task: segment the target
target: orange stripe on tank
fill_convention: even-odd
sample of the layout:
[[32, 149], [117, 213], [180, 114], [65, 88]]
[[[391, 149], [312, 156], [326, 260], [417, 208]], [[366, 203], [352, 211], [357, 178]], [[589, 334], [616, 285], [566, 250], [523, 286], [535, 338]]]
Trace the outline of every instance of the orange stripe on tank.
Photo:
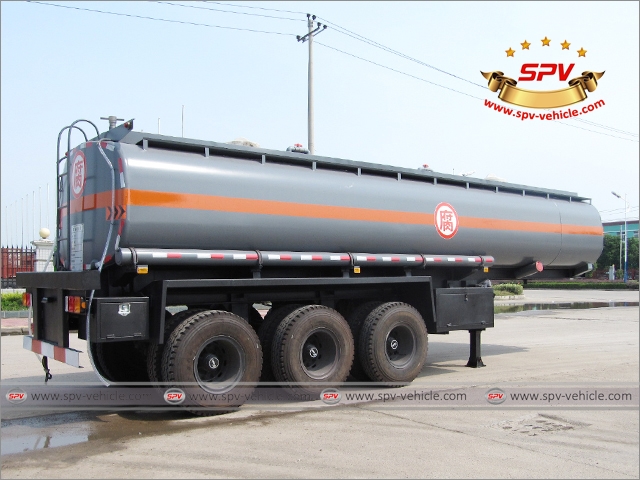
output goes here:
[[[211, 211], [326, 219], [434, 226], [434, 217], [432, 213], [409, 212], [351, 207], [308, 204], [289, 202], [182, 193], [162, 192], [141, 190], [121, 189], [116, 191], [115, 206], [132, 206], [162, 208], [172, 208]], [[587, 226], [475, 217], [459, 216], [459, 227], [463, 229], [479, 229], [499, 231], [519, 231], [562, 234], [603, 236], [603, 226]], [[71, 213], [111, 206], [111, 192], [102, 192], [72, 200], [71, 205]], [[62, 215], [66, 215], [66, 209], [62, 207]]]

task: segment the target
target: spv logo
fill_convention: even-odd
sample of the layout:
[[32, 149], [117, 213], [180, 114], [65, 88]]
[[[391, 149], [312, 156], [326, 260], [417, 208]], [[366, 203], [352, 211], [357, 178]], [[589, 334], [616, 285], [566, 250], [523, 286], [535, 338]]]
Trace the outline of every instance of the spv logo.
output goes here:
[[181, 389], [177, 388], [171, 388], [166, 390], [164, 394], [164, 400], [168, 403], [173, 405], [177, 405], [183, 403], [185, 399], [185, 393]]
[[341, 399], [342, 395], [337, 389], [333, 388], [327, 388], [320, 393], [320, 399], [325, 403], [330, 405], [337, 404]]
[[[498, 98], [503, 101], [518, 106], [536, 109], [550, 109], [572, 105], [587, 99], [587, 92], [595, 92], [600, 78], [604, 75], [604, 71], [600, 72], [589, 70], [586, 58], [587, 51], [582, 46], [578, 49], [573, 47], [565, 38], [564, 42], [553, 41], [546, 37], [539, 42], [530, 43], [526, 39], [521, 43], [522, 49], [519, 53], [510, 47], [506, 51], [506, 66], [514, 74], [519, 70], [520, 75], [517, 81], [498, 70], [480, 73], [488, 80], [488, 87], [493, 92], [500, 92]], [[531, 84], [536, 86], [540, 82], [556, 88], [540, 90], [527, 90], [517, 87], [518, 82], [536, 82]], [[519, 64], [518, 58], [522, 54], [526, 63]], [[568, 88], [558, 89], [558, 82], [565, 86], [568, 82]], [[574, 67], [582, 69], [581, 74], [574, 72]], [[577, 110], [574, 116], [580, 114]]]
[[20, 389], [13, 389], [6, 393], [6, 399], [10, 402], [14, 404], [19, 404], [23, 402], [28, 398], [28, 394], [22, 390]]
[[488, 403], [495, 405], [503, 403], [506, 399], [506, 394], [502, 389], [494, 388], [489, 390], [486, 394], [486, 398]]

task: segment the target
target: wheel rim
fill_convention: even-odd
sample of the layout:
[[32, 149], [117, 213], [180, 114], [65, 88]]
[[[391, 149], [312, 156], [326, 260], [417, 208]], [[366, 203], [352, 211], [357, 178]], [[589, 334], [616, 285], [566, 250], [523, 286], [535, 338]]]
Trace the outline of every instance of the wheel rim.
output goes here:
[[416, 352], [416, 340], [413, 331], [408, 327], [404, 325], [398, 325], [390, 330], [385, 340], [385, 353], [388, 360], [391, 365], [396, 368], [403, 368], [413, 360]]
[[196, 381], [206, 391], [212, 393], [224, 393], [232, 389], [236, 383], [240, 381], [245, 371], [245, 352], [235, 339], [225, 336], [217, 336], [210, 339], [201, 346], [194, 358], [194, 373]]
[[323, 379], [329, 377], [333, 372], [337, 366], [340, 358], [339, 351], [339, 344], [335, 335], [330, 331], [326, 329], [318, 329], [313, 331], [304, 341], [300, 352], [300, 362], [305, 373], [311, 378], [315, 380]]

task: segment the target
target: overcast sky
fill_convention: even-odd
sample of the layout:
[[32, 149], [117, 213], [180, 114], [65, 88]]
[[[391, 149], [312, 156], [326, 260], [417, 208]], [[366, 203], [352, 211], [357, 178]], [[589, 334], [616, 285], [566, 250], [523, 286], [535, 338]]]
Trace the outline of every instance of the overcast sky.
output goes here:
[[[1, 2], [1, 102], [2, 244], [21, 236], [23, 222], [25, 243], [33, 238], [40, 225], [54, 229], [55, 154], [58, 131], [78, 118], [88, 119], [107, 129], [100, 117], [112, 115], [135, 120], [135, 130], [158, 132], [180, 137], [184, 104], [184, 137], [226, 142], [243, 136], [267, 148], [283, 150], [295, 143], [307, 144], [307, 44], [299, 44], [294, 36], [306, 33], [306, 13], [315, 14], [330, 27], [315, 38], [315, 154], [413, 168], [428, 163], [435, 171], [485, 178], [489, 173], [518, 184], [570, 191], [591, 199], [605, 221], [624, 219], [624, 202], [611, 195], [612, 190], [626, 196], [631, 207], [627, 217], [638, 219], [638, 111], [639, 15], [637, 2], [237, 2], [146, 2]], [[485, 107], [485, 99], [500, 102], [479, 73], [498, 70], [517, 80], [523, 63], [574, 64], [569, 80], [586, 71], [605, 72], [596, 89], [576, 109], [603, 100], [605, 105], [578, 118], [559, 121], [520, 120]], [[533, 90], [565, 89], [568, 82], [545, 77], [541, 82], [518, 82], [518, 87]], [[394, 54], [352, 37], [359, 35], [401, 54]], [[29, 196], [28, 219], [21, 221], [20, 206]], [[48, 211], [46, 207], [47, 184], [51, 192]], [[513, 107], [523, 112], [538, 113], [524, 107]], [[552, 40], [547, 48], [541, 45], [544, 38]]]

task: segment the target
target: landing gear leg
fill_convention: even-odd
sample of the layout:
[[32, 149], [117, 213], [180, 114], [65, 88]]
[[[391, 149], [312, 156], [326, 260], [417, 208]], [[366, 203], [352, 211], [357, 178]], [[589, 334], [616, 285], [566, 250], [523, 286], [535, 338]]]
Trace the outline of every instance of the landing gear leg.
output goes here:
[[469, 330], [470, 336], [470, 356], [466, 367], [477, 368], [484, 367], [485, 365], [481, 358], [481, 332], [484, 330]]

